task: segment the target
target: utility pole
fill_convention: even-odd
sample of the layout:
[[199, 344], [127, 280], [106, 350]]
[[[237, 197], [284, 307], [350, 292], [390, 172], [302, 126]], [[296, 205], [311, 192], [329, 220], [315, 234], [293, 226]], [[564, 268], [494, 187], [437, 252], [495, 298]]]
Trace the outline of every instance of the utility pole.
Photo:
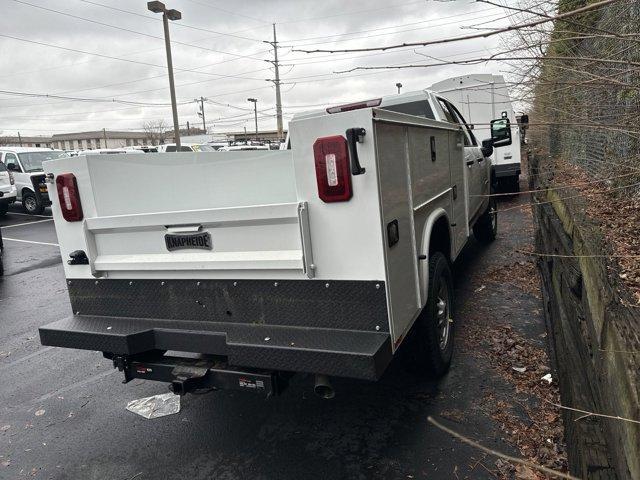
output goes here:
[[256, 141], [258, 140], [258, 136], [259, 136], [258, 132], [258, 128], [257, 109], [257, 101], [259, 101], [255, 98], [248, 98], [247, 100], [255, 105], [254, 106], [255, 128], [255, 133]]
[[268, 79], [266, 80], [274, 83], [276, 91], [276, 106], [277, 128], [277, 132], [279, 140], [283, 140], [283, 126], [282, 109], [281, 92], [280, 87], [281, 85], [279, 72], [278, 49], [278, 45], [276, 33], [276, 25], [274, 22], [273, 27], [273, 41], [264, 41], [273, 46], [274, 52], [274, 60], [266, 60], [274, 65], [275, 75], [275, 79]]
[[195, 102], [200, 104], [199, 109], [198, 113], [197, 111], [198, 116], [202, 118], [202, 124], [205, 135], [207, 133], [205, 117], [204, 104], [204, 102], [208, 100], [208, 99], [201, 96], [200, 99], [194, 99]]
[[108, 148], [107, 141], [106, 128], [103, 128], [103, 135], [105, 146], [104, 148]]
[[21, 147], [23, 146], [21, 137], [20, 132], [18, 132], [18, 136], [19, 144]]

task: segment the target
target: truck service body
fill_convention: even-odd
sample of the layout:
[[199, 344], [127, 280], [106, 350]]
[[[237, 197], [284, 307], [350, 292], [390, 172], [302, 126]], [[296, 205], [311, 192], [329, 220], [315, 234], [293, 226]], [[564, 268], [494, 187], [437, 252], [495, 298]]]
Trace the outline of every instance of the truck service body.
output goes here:
[[511, 123], [513, 141], [509, 148], [496, 149], [491, 157], [494, 177], [501, 186], [510, 190], [517, 190], [519, 186], [519, 176], [521, 172], [521, 148], [520, 133], [506, 83], [502, 75], [480, 74], [473, 74], [446, 79], [433, 85], [429, 88], [459, 106], [467, 121], [474, 125], [474, 131], [481, 138], [490, 138], [490, 121], [503, 116], [509, 119]]
[[[205, 387], [247, 389], [267, 395], [276, 395], [291, 371], [316, 374], [322, 388], [324, 375], [377, 380], [428, 306], [434, 325], [430, 331], [444, 348], [438, 374], [443, 373], [450, 359], [453, 332], [451, 279], [448, 264], [458, 256], [473, 228], [485, 238], [495, 234], [495, 216], [489, 200], [488, 162], [475, 145], [466, 145], [464, 126], [446, 120], [434, 94], [424, 91], [416, 95], [428, 103], [436, 118], [425, 118], [363, 104], [297, 116], [289, 123], [290, 150], [217, 152], [182, 152], [136, 156], [114, 155], [64, 158], [46, 163], [53, 194], [53, 213], [74, 315], [40, 328], [42, 344], [101, 351], [125, 374], [125, 380], [140, 378], [168, 381], [177, 394]], [[179, 192], [158, 188], [171, 185], [190, 185]]]

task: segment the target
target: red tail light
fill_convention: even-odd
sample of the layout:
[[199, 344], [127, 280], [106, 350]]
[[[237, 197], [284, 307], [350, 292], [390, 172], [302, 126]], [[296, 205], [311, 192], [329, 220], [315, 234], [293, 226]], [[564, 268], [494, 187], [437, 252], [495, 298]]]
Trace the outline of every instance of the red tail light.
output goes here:
[[70, 222], [81, 221], [83, 218], [83, 214], [76, 178], [72, 173], [57, 175], [56, 180], [57, 191], [60, 205], [64, 219]]
[[318, 194], [321, 200], [327, 203], [345, 201], [349, 200], [352, 196], [351, 176], [350, 172], [348, 148], [347, 140], [342, 136], [332, 136], [317, 139], [313, 145]]

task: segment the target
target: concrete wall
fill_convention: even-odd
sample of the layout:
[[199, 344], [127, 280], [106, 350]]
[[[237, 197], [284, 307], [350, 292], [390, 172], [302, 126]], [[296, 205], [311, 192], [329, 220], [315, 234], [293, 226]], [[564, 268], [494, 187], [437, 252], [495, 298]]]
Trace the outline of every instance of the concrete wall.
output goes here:
[[[536, 201], [549, 203], [535, 206], [536, 238], [535, 250], [556, 256], [539, 256], [539, 265], [542, 276], [546, 319], [563, 405], [598, 413], [640, 420], [640, 307], [630, 305], [623, 286], [606, 266], [612, 260], [596, 256], [609, 251], [596, 224], [585, 216], [585, 200], [581, 198], [565, 199], [576, 195], [576, 191], [561, 189], [537, 195]], [[640, 425], [613, 419], [594, 417], [575, 412], [563, 411], [569, 460], [572, 473], [583, 479], [640, 479]], [[550, 171], [532, 157], [529, 171]], [[543, 188], [548, 185], [538, 185], [533, 182], [533, 186]]]

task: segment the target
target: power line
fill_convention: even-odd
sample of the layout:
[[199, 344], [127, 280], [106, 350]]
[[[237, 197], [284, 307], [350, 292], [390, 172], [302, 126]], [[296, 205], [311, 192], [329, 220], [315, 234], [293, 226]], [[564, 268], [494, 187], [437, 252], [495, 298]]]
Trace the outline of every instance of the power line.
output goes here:
[[[11, 0], [11, 1], [49, 12], [65, 16], [83, 21], [118, 30], [164, 41], [163, 37], [145, 33], [123, 27], [102, 22], [83, 17], [53, 9], [30, 3], [23, 0]], [[262, 60], [257, 58], [253, 58], [246, 55], [237, 54], [218, 50], [178, 41], [173, 40], [171, 44], [183, 46], [200, 49], [222, 54], [234, 56], [240, 58], [249, 58], [255, 60]]]
[[[171, 106], [171, 103], [159, 103], [141, 102], [122, 100], [114, 99], [94, 98], [71, 97], [52, 94], [46, 94], [14, 91], [4, 90], [0, 90], [0, 94], [28, 97], [45, 98], [55, 98], [86, 102], [97, 102], [118, 103], [141, 106]], [[180, 104], [185, 104], [190, 102], [183, 102]]]
[[[330, 40], [319, 42], [309, 42], [293, 46], [297, 48], [310, 45], [319, 45], [331, 43], [341, 43], [366, 38], [378, 37], [422, 30], [429, 28], [429, 29], [443, 27], [451, 25], [456, 25], [460, 23], [459, 18], [477, 14], [475, 12], [471, 12], [467, 14], [457, 15], [452, 17], [459, 19], [454, 21], [441, 23], [436, 23], [416, 28], [407, 29], [369, 35], [358, 36], [350, 38], [343, 38], [336, 40]], [[499, 20], [505, 18], [502, 13], [494, 13], [487, 15], [474, 17], [479, 19], [486, 18], [491, 18], [491, 21]], [[366, 33], [367, 29], [361, 32], [348, 33], [330, 36], [324, 38], [338, 37], [346, 35], [354, 35], [357, 33]], [[453, 18], [450, 16], [442, 17], [438, 20], [444, 19]], [[425, 23], [430, 21], [426, 20], [423, 22], [418, 23]], [[287, 43], [296, 42], [294, 41], [288, 41]], [[373, 29], [371, 31], [375, 31], [378, 29]], [[324, 37], [315, 37], [319, 39]]]
[[331, 53], [377, 51], [382, 51], [402, 48], [424, 46], [439, 44], [450, 43], [461, 41], [484, 38], [504, 33], [534, 26], [562, 19], [591, 11], [621, 0], [604, 0], [562, 14], [525, 23], [514, 25], [489, 32], [455, 37], [449, 37], [437, 40], [418, 42], [409, 42], [378, 47], [369, 47], [346, 49], [331, 49], [300, 50], [294, 49], [293, 51], [308, 53]]
[[[186, 25], [183, 21], [174, 23], [175, 26], [194, 30], [212, 33], [216, 34], [218, 36], [226, 36], [250, 41], [261, 42], [263, 40], [254, 38], [237, 35], [234, 32], [230, 33], [220, 32], [187, 24]], [[92, 5], [123, 13], [125, 13], [153, 21], [161, 21], [159, 18], [119, 8], [88, 0], [78, 0], [78, 1]], [[242, 30], [254, 30], [254, 28]]]
[[271, 22], [266, 22], [262, 19], [243, 14], [236, 11], [228, 10], [212, 5], [204, 3], [194, 0], [186, 0], [192, 3], [212, 9], [218, 10], [228, 14], [245, 18], [259, 22], [264, 24], [268, 24]]
[[[409, 26], [417, 25], [434, 21], [432, 18], [424, 20], [391, 26], [370, 29], [336, 34], [324, 36], [307, 37], [292, 39], [287, 39], [282, 41], [288, 43], [302, 41], [323, 39], [346, 36], [347, 35], [354, 35], [363, 33], [367, 33]], [[493, 8], [487, 8], [477, 11], [464, 14], [459, 14], [436, 18], [438, 20], [443, 20], [453, 18], [460, 18], [491, 10], [496, 10]], [[492, 16], [497, 15], [497, 13], [489, 15]], [[485, 17], [477, 17], [481, 19]]]

